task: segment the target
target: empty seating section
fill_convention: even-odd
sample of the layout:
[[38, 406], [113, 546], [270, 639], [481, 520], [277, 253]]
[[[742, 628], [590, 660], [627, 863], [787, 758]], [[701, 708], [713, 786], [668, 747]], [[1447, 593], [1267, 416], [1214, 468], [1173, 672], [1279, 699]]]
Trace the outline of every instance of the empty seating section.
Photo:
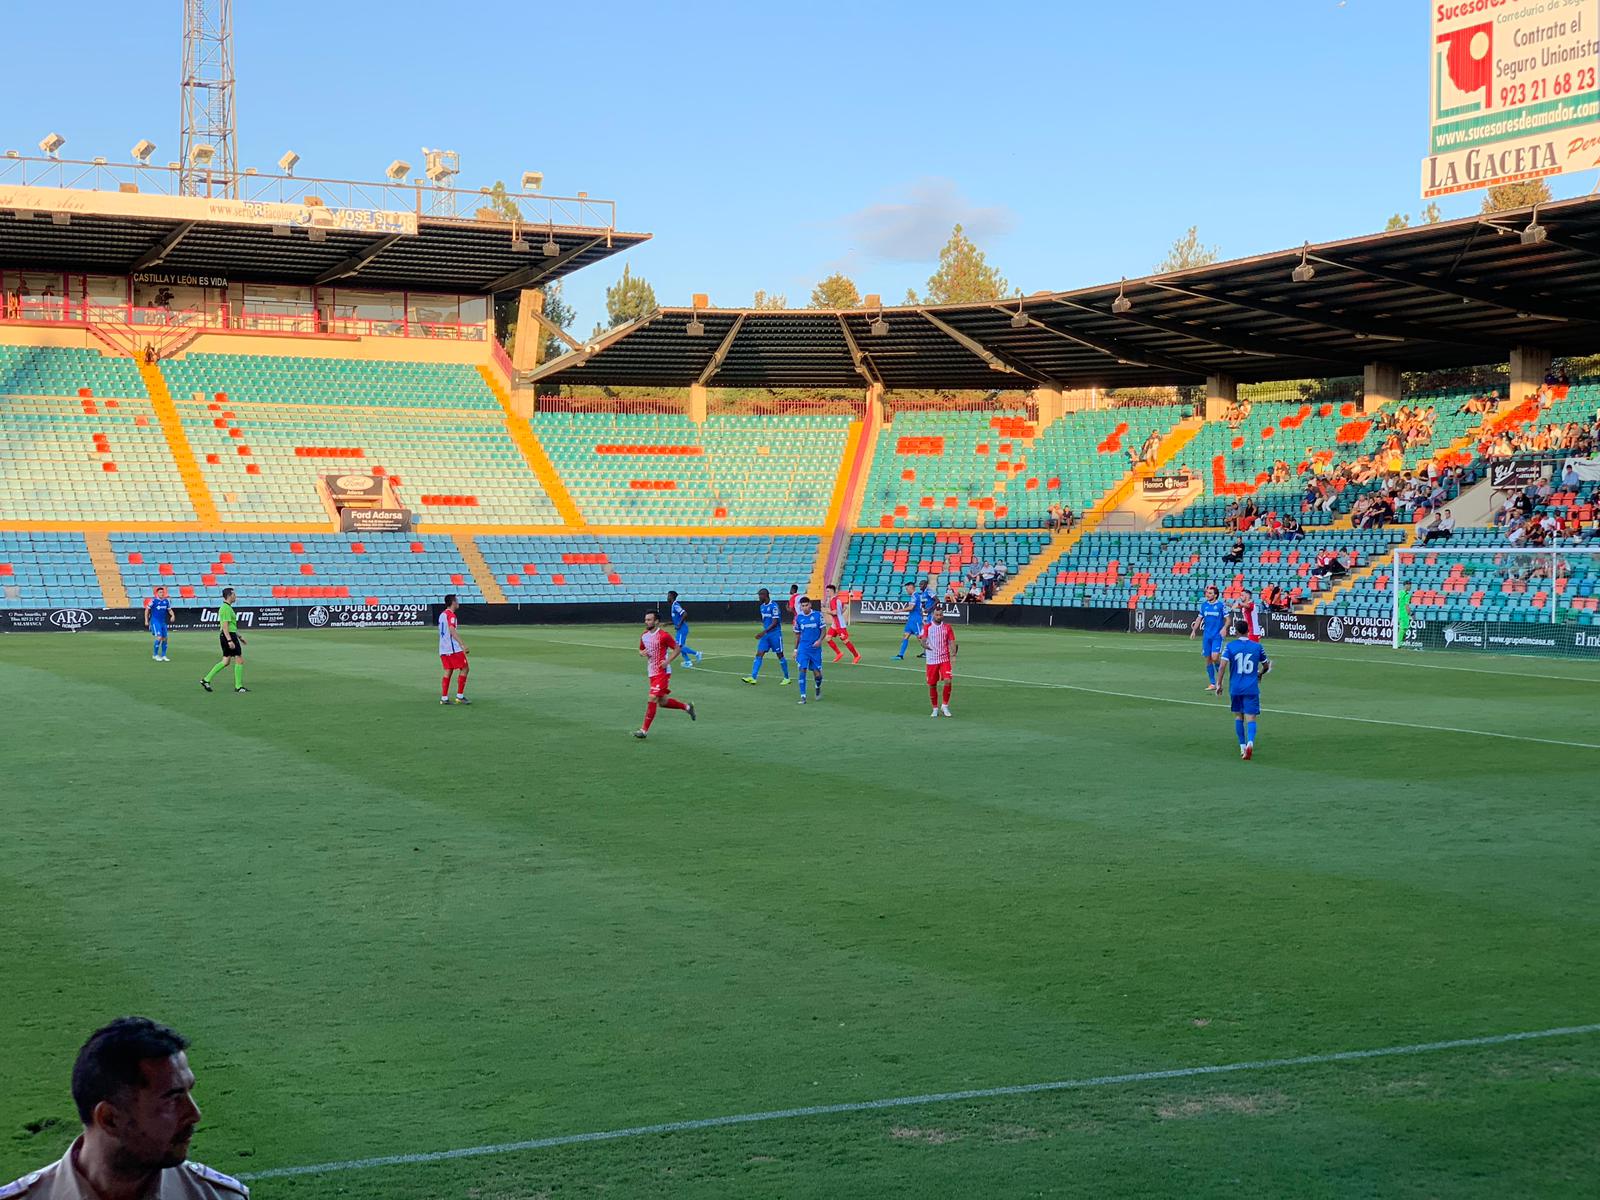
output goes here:
[[[1456, 552], [1471, 547], [1504, 547], [1504, 533], [1492, 528], [1458, 528], [1451, 539], [1428, 547], [1398, 548], [1404, 584], [1410, 589], [1412, 619], [1453, 620], [1558, 621], [1589, 626], [1600, 625], [1600, 564], [1593, 555], [1560, 554], [1514, 552], [1490, 555], [1465, 555]], [[1319, 612], [1350, 617], [1380, 617], [1392, 612], [1392, 566], [1386, 565], [1316, 606]], [[1548, 576], [1553, 561], [1556, 579]]]
[[845, 415], [767, 416], [711, 416], [702, 426], [679, 414], [539, 413], [533, 419], [534, 430], [586, 520], [596, 525], [669, 525], [710, 527], [819, 526], [825, 521], [851, 419]]
[[264, 355], [197, 353], [162, 363], [161, 371], [175, 400], [191, 399], [197, 391], [212, 400], [221, 391], [231, 403], [323, 404], [391, 409], [434, 408], [500, 410], [498, 402], [478, 369], [466, 363], [436, 363]]
[[62, 532], [0, 532], [0, 608], [17, 609], [69, 607], [100, 608], [105, 602], [84, 538], [81, 534]]
[[839, 583], [845, 591], [858, 592], [865, 601], [888, 601], [903, 598], [904, 584], [926, 578], [941, 592], [951, 579], [964, 580], [969, 573], [988, 564], [1005, 567], [1008, 578], [1047, 547], [1051, 539], [1049, 533], [993, 533], [953, 532], [945, 533], [886, 533], [852, 536]]
[[0, 519], [86, 521], [123, 520], [191, 520], [195, 518], [175, 463], [131, 360], [107, 358], [89, 350], [0, 346]]
[[1025, 412], [902, 412], [880, 434], [858, 521], [863, 526], [885, 528], [1043, 528], [1051, 503], [1061, 503], [1082, 514], [1130, 471], [1129, 451], [1138, 451], [1151, 431], [1166, 433], [1179, 419], [1174, 409], [1149, 408], [1067, 413], [1040, 433]]
[[[1224, 421], [1207, 421], [1170, 464], [1173, 469], [1187, 467], [1203, 478], [1205, 491], [1200, 499], [1162, 520], [1166, 527], [1187, 528], [1221, 525], [1226, 508], [1236, 497], [1249, 495], [1262, 509], [1296, 513], [1306, 526], [1332, 524], [1337, 513], [1299, 512], [1307, 476], [1315, 464], [1349, 460], [1377, 449], [1385, 439], [1374, 415], [1363, 414], [1359, 404], [1348, 402], [1312, 404], [1254, 403], [1247, 418], [1236, 426]], [[1281, 460], [1288, 470], [1288, 482], [1271, 483], [1274, 466]]]
[[1158, 608], [1186, 608], [1199, 604], [1206, 585], [1216, 583], [1226, 598], [1235, 598], [1244, 587], [1256, 592], [1269, 583], [1285, 588], [1297, 604], [1336, 586], [1310, 574], [1319, 550], [1354, 551], [1358, 557], [1356, 572], [1364, 570], [1375, 556], [1383, 556], [1405, 536], [1402, 530], [1340, 531], [1317, 534], [1295, 542], [1244, 536], [1245, 550], [1240, 564], [1223, 561], [1235, 538], [1231, 534], [1095, 533], [1084, 536], [1023, 592], [1017, 603], [1050, 606], [1116, 608], [1137, 605]]
[[451, 537], [408, 534], [331, 534], [279, 535], [236, 533], [113, 534], [111, 544], [131, 601], [138, 605], [157, 586], [166, 586], [174, 602], [217, 603], [222, 587], [234, 586], [242, 604], [302, 604], [437, 603], [446, 592], [457, 592], [464, 602], [481, 602], [483, 597]]
[[0, 519], [86, 521], [193, 521], [195, 516], [163, 432], [148, 399], [50, 398], [0, 396]]
[[26, 346], [0, 344], [0, 396], [78, 396], [84, 388], [95, 397], [129, 399], [146, 396], [146, 392], [136, 366], [131, 359], [106, 356], [91, 349]]
[[667, 589], [679, 590], [686, 605], [698, 601], [752, 601], [758, 588], [766, 586], [777, 596], [787, 596], [790, 583], [806, 589], [818, 551], [818, 538], [810, 536], [734, 537], [614, 537], [586, 535], [525, 537], [480, 534], [475, 542], [510, 602], [661, 602]]

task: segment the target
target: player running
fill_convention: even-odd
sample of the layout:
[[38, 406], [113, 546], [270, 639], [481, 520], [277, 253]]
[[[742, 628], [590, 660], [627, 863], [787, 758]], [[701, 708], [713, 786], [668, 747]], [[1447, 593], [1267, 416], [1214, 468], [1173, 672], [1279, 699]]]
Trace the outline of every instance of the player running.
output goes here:
[[154, 661], [169, 662], [168, 656], [168, 634], [170, 626], [170, 613], [171, 607], [167, 589], [162, 586], [157, 586], [145, 606], [145, 624], [152, 634], [153, 642], [152, 657]]
[[703, 659], [703, 653], [691, 649], [688, 643], [689, 631], [686, 608], [678, 601], [679, 592], [670, 589], [666, 595], [669, 602], [669, 614], [684, 665], [693, 668]]
[[914, 584], [909, 581], [904, 585], [907, 607], [901, 647], [893, 657], [896, 660], [903, 660], [908, 646], [912, 638], [920, 638], [923, 623], [921, 609]]
[[[957, 649], [954, 627], [945, 621], [942, 607], [936, 605], [932, 611], [931, 620], [920, 636], [926, 654], [926, 674], [932, 706], [932, 718], [953, 716], [949, 706], [952, 690], [953, 662]], [[943, 698], [941, 703], [938, 685], [943, 682]]]
[[1228, 686], [1241, 759], [1252, 760], [1260, 707], [1260, 679], [1272, 668], [1261, 642], [1250, 640], [1248, 623], [1240, 619], [1234, 626], [1236, 637], [1225, 646], [1222, 653], [1219, 687], [1225, 682]]
[[1218, 587], [1213, 584], [1205, 588], [1203, 601], [1199, 608], [1197, 616], [1191, 627], [1191, 639], [1203, 632], [1202, 650], [1208, 678], [1207, 691], [1218, 692], [1217, 674], [1218, 658], [1221, 652], [1228, 612], [1226, 604], [1221, 600]]
[[743, 682], [752, 685], [757, 684], [764, 656], [769, 652], [776, 653], [783, 676], [780, 684], [786, 684], [790, 681], [788, 661], [784, 655], [782, 629], [782, 607], [772, 599], [768, 588], [762, 588], [757, 592], [760, 605], [759, 613], [763, 628], [757, 637], [757, 644], [751, 675], [743, 678]]
[[807, 701], [807, 670], [814, 674], [816, 699], [821, 700], [823, 679], [822, 644], [826, 623], [822, 613], [814, 610], [809, 596], [801, 596], [798, 601], [798, 610], [793, 622], [796, 639], [796, 659], [800, 697], [799, 704], [804, 705]]
[[450, 687], [452, 673], [458, 673], [458, 688], [455, 703], [459, 705], [467, 705], [471, 703], [465, 693], [469, 668], [467, 647], [459, 640], [457, 611], [459, 602], [457, 594], [451, 593], [444, 596], [444, 605], [437, 622], [439, 635], [439, 653], [444, 673], [442, 679], [440, 705], [451, 704]]
[[840, 642], [851, 652], [853, 664], [861, 663], [861, 656], [853, 644], [848, 633], [848, 602], [841, 597], [837, 585], [828, 584], [825, 589], [825, 605], [830, 624], [825, 640], [834, 653], [833, 662], [842, 662], [843, 654], [839, 647]]
[[697, 720], [695, 707], [691, 704], [669, 697], [672, 658], [679, 656], [679, 647], [671, 632], [657, 625], [658, 615], [654, 610], [645, 612], [644, 619], [645, 628], [639, 642], [639, 654], [647, 661], [648, 698], [643, 725], [632, 734], [636, 739], [646, 739], [659, 707], [686, 711], [691, 721]]
[[222, 658], [200, 681], [202, 688], [209, 693], [214, 691], [210, 681], [227, 666], [232, 665], [236, 693], [248, 693], [249, 689], [242, 684], [245, 640], [239, 632], [237, 615], [233, 606], [236, 595], [235, 588], [227, 587], [222, 591], [222, 602], [218, 611], [220, 641]]

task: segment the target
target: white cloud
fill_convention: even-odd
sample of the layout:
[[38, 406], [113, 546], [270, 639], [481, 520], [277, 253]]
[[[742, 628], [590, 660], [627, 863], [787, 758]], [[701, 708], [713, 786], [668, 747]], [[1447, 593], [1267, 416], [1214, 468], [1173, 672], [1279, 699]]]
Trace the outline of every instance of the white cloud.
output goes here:
[[930, 177], [916, 180], [905, 188], [904, 198], [871, 204], [836, 219], [850, 240], [849, 257], [892, 262], [922, 262], [934, 260], [956, 224], [962, 224], [968, 236], [981, 245], [988, 239], [1009, 233], [1016, 226], [1015, 215], [1007, 206], [979, 206], [960, 192], [954, 180], [944, 177]]

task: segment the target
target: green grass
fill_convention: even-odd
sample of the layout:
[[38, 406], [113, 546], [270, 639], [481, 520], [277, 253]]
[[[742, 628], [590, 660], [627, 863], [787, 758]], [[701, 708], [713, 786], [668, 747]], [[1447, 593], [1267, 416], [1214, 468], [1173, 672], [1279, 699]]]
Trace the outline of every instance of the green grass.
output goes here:
[[[1194, 642], [987, 628], [963, 633], [953, 721], [930, 721], [918, 664], [890, 664], [890, 630], [860, 630], [870, 666], [829, 668], [826, 701], [799, 710], [793, 687], [745, 687], [749, 629], [701, 629], [709, 670], [674, 676], [702, 719], [663, 712], [648, 743], [634, 742], [645, 686], [631, 628], [471, 629], [474, 708], [440, 710], [432, 630], [253, 635], [245, 697], [195, 684], [216, 649], [207, 635], [174, 637], [175, 662], [153, 664], [143, 638], [18, 636], [0, 641], [0, 710], [5, 714], [0, 847], [0, 1182], [57, 1156], [75, 1131], [67, 1080], [75, 1047], [104, 1018], [137, 1010], [189, 1034], [204, 1115], [195, 1157], [232, 1173], [797, 1106], [1420, 1042], [1600, 1021], [1600, 922], [1594, 902], [1600, 738], [1594, 665], [1283, 646], [1266, 690], [1258, 760], [1240, 763], [1226, 706], [1207, 696]], [[805, 1119], [256, 1183], [266, 1197], [783, 1196], [1593, 1196], [1600, 1187], [1600, 1037], [1587, 1037]]]

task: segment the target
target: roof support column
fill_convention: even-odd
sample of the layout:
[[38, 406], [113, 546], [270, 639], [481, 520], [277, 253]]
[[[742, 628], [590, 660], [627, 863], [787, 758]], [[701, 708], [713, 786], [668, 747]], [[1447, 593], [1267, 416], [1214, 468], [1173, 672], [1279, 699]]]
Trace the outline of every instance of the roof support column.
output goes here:
[[1038, 410], [1037, 431], [1041, 433], [1062, 416], [1065, 410], [1065, 404], [1063, 392], [1059, 388], [1041, 387], [1033, 390], [1031, 394]]
[[1388, 363], [1374, 362], [1365, 364], [1363, 372], [1364, 399], [1363, 412], [1371, 414], [1387, 404], [1398, 404], [1402, 397], [1401, 367]]
[[866, 396], [866, 402], [867, 408], [876, 426], [881, 428], [885, 421], [884, 398], [885, 387], [880, 383], [874, 382], [868, 385]]
[[1208, 376], [1205, 383], [1205, 396], [1204, 419], [1209, 421], [1222, 419], [1226, 408], [1238, 401], [1237, 380], [1231, 375], [1219, 374]]
[[703, 424], [707, 419], [708, 387], [697, 383], [689, 385], [688, 394], [688, 417], [697, 423]]
[[1542, 347], [1521, 345], [1514, 347], [1510, 356], [1510, 399], [1513, 406], [1530, 398], [1543, 384], [1552, 362], [1552, 352]]
[[545, 306], [545, 293], [539, 289], [524, 289], [519, 292], [516, 328], [512, 350], [512, 365], [518, 373], [536, 368], [542, 363], [545, 338], [544, 327], [541, 322]]

